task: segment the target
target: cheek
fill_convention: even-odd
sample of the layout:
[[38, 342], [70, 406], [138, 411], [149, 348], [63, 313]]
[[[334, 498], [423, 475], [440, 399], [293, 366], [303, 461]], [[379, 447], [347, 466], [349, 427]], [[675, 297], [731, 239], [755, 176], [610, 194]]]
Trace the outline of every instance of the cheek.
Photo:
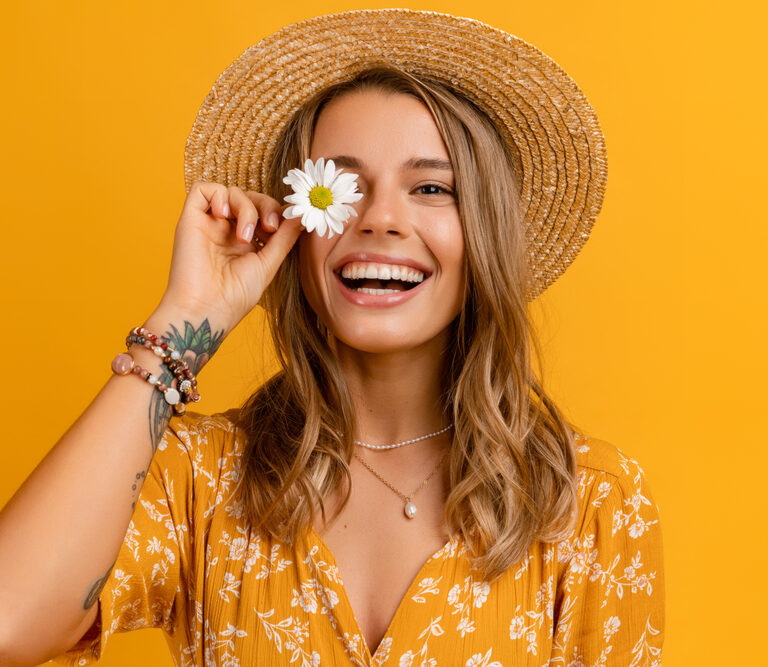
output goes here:
[[445, 306], [451, 309], [452, 314], [456, 315], [461, 308], [464, 295], [465, 273], [465, 247], [463, 229], [461, 223], [458, 218], [440, 228], [440, 232], [435, 240], [435, 253], [441, 268], [446, 300]]
[[451, 279], [461, 281], [463, 277], [464, 254], [465, 249], [463, 229], [458, 216], [453, 216], [447, 219], [441, 220], [430, 226], [428, 245], [431, 249], [443, 273], [449, 274]]

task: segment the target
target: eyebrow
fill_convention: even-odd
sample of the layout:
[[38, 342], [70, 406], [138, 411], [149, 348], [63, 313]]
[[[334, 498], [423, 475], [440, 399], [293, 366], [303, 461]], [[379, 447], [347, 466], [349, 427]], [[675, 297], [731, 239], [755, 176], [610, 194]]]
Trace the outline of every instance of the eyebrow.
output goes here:
[[[452, 165], [449, 160], [434, 158], [421, 157], [419, 158], [411, 158], [403, 164], [405, 169], [435, 169], [440, 170], [453, 171]], [[327, 159], [333, 160], [336, 166], [341, 168], [358, 169], [364, 169], [364, 164], [358, 159], [352, 156], [338, 155]]]

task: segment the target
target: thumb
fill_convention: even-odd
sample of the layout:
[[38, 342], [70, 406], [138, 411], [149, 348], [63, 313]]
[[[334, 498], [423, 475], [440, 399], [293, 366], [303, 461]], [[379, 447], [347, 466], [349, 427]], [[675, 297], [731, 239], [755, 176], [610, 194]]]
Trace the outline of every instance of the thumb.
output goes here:
[[279, 267], [293, 246], [300, 236], [303, 229], [300, 218], [283, 220], [275, 231], [255, 256], [262, 261], [265, 278], [265, 287], [274, 277]]

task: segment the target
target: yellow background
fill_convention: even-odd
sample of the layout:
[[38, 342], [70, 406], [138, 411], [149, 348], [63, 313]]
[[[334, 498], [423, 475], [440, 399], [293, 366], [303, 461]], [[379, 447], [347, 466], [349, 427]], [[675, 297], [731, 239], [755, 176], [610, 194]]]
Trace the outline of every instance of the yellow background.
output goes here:
[[[607, 198], [591, 238], [574, 264], [536, 305], [546, 352], [546, 381], [565, 412], [591, 434], [610, 440], [641, 462], [661, 511], [665, 544], [668, 618], [665, 666], [745, 664], [760, 660], [766, 592], [766, 365], [765, 190], [765, 17], [757, 3], [584, 0], [515, 3], [475, 0], [408, 5], [474, 17], [519, 35], [549, 54], [574, 77], [596, 108], [607, 138], [609, 173]], [[287, 23], [324, 12], [366, 6], [342, 2], [155, 2], [15, 3], [4, 10], [2, 37], [1, 173], [3, 225], [0, 246], [3, 440], [0, 473], [1, 506], [102, 387], [129, 328], [142, 322], [161, 298], [169, 267], [173, 230], [184, 200], [183, 148], [198, 108], [218, 74], [249, 45]], [[263, 378], [261, 320], [254, 313], [236, 329], [201, 376], [201, 412], [212, 413], [238, 404]], [[103, 665], [172, 665], [160, 630], [147, 630], [112, 637]]]

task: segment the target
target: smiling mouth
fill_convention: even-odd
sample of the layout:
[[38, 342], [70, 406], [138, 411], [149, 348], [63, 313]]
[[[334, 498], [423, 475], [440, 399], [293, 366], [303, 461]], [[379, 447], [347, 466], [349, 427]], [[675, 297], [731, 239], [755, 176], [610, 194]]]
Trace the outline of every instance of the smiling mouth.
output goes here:
[[341, 281], [348, 289], [362, 293], [381, 295], [410, 290], [422, 283], [429, 276], [411, 267], [400, 265], [360, 262], [353, 262], [343, 266], [337, 273]]

